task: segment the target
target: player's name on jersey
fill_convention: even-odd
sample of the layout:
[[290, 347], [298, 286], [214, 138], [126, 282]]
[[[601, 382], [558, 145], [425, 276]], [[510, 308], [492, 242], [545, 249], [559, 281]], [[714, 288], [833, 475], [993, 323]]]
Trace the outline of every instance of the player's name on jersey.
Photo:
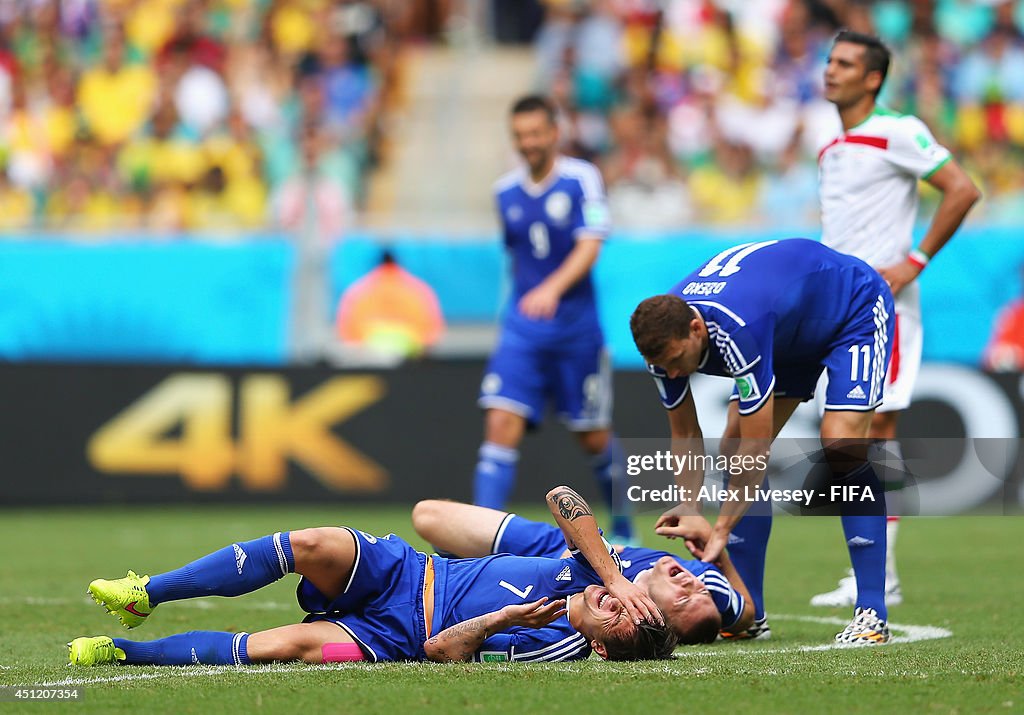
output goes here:
[[720, 293], [728, 284], [724, 281], [712, 281], [708, 282], [700, 281], [688, 283], [682, 290], [682, 295], [712, 295]]
[[634, 502], [686, 502], [697, 501], [720, 502], [779, 502], [810, 506], [813, 500], [821, 502], [850, 502], [877, 501], [871, 486], [845, 485], [834, 485], [825, 490], [817, 491], [813, 489], [766, 489], [759, 486], [747, 486], [731, 489], [712, 484], [694, 489], [673, 485], [660, 489], [647, 489], [634, 485], [627, 490], [627, 498]]

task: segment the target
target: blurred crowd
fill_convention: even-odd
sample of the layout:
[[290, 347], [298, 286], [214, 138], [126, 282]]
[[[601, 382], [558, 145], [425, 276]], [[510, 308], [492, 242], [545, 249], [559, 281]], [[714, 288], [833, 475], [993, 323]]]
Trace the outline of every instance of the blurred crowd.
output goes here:
[[536, 39], [541, 86], [554, 95], [562, 109], [567, 151], [599, 162], [605, 174], [613, 210], [619, 225], [669, 227], [692, 222], [716, 224], [766, 223], [800, 226], [817, 222], [816, 160], [825, 136], [839, 127], [835, 109], [822, 98], [822, 77], [832, 38], [840, 26], [880, 35], [894, 51], [894, 61], [879, 101], [889, 108], [921, 117], [983, 187], [986, 198], [978, 214], [990, 222], [1020, 223], [1024, 214], [1024, 0], [545, 0], [546, 17]]
[[347, 213], [365, 199], [367, 173], [386, 150], [383, 116], [396, 94], [401, 47], [423, 27], [423, 8], [438, 3], [421, 0], [8, 0], [0, 6], [0, 229], [35, 227], [100, 232], [139, 229], [167, 234], [183, 230], [227, 232], [275, 225], [298, 229], [315, 214], [318, 232], [335, 233], [345, 224]]
[[[476, 0], [0, 0], [0, 230], [39, 228], [107, 233], [140, 229], [168, 236], [181, 231], [228, 233], [276, 226], [335, 238], [367, 200], [369, 173], [388, 156], [388, 113], [401, 98], [402, 55], [409, 42], [441, 33], [452, 12], [464, 12]], [[821, 96], [823, 68], [832, 37], [839, 26], [880, 34], [894, 50], [894, 64], [881, 96], [883, 105], [920, 116], [978, 180], [987, 196], [978, 215], [991, 222], [1024, 222], [1024, 0], [541, 0], [545, 16], [535, 39], [540, 85], [562, 106], [567, 151], [600, 163], [619, 225], [660, 228], [696, 223], [805, 225], [817, 221], [816, 157], [823, 137], [837, 126], [836, 111]]]

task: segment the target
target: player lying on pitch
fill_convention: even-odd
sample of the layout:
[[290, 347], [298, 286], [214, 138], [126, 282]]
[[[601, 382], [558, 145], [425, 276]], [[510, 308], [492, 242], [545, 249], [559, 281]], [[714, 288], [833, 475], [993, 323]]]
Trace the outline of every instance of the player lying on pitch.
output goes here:
[[592, 650], [611, 661], [670, 658], [677, 641], [654, 602], [623, 575], [615, 552], [604, 542], [588, 504], [569, 487], [558, 487], [547, 494], [547, 502], [573, 553], [569, 558], [557, 559], [501, 555], [463, 561], [425, 555], [394, 535], [378, 538], [349, 527], [327, 527], [277, 533], [251, 541], [232, 544], [179, 569], [151, 577], [129, 573], [124, 579], [92, 581], [88, 593], [130, 629], [142, 625], [160, 603], [212, 595], [235, 596], [254, 591], [294, 572], [303, 576], [296, 592], [300, 607], [308, 614], [302, 622], [252, 634], [195, 631], [146, 642], [101, 636], [76, 638], [69, 645], [71, 663], [81, 665], [108, 663], [171, 665], [289, 662], [323, 663], [325, 646], [339, 643], [356, 644], [367, 661], [425, 660], [440, 661], [559, 661], [586, 658]]
[[[754, 607], [746, 588], [725, 551], [715, 564], [685, 559], [669, 552], [641, 547], [615, 546], [625, 576], [646, 592], [661, 611], [680, 642], [685, 644], [710, 643], [724, 630], [726, 639], [749, 628], [754, 618]], [[561, 530], [549, 524], [532, 521], [515, 514], [451, 501], [425, 500], [414, 506], [412, 517], [416, 532], [437, 549], [456, 556], [471, 558], [503, 553], [525, 556], [560, 557], [565, 549], [565, 540]], [[662, 527], [658, 532], [668, 536], [695, 539], [701, 544], [710, 536], [711, 526], [705, 522], [705, 531], [691, 534], [685, 530], [696, 526], [696, 519], [680, 525]]]

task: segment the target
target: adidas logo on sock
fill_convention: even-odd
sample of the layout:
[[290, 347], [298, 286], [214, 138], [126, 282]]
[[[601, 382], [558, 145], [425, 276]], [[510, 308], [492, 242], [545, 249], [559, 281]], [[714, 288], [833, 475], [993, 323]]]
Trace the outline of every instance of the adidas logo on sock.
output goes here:
[[247, 555], [241, 547], [237, 544], [233, 544], [236, 566], [238, 574], [242, 575], [244, 563], [247, 558]]
[[847, 543], [850, 546], [859, 547], [866, 546], [870, 546], [876, 543], [872, 540], [861, 536], [855, 536], [848, 540]]
[[570, 567], [567, 564], [556, 577], [556, 581], [572, 581], [572, 575]]
[[734, 534], [730, 533], [728, 536], [727, 544], [731, 546], [732, 545], [744, 543], [745, 539]]
[[866, 399], [866, 394], [862, 388], [858, 383], [847, 395], [847, 399]]

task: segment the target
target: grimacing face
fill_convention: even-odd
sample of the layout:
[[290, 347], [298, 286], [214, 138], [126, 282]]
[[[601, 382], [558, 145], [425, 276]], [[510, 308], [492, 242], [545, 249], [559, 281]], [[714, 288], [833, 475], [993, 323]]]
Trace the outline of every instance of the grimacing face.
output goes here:
[[673, 629], [679, 630], [676, 617], [689, 608], [702, 607], [704, 602], [714, 605], [712, 598], [705, 585], [670, 556], [664, 556], [655, 563], [647, 582], [647, 588], [650, 597], [665, 615]]
[[558, 141], [558, 128], [549, 118], [546, 112], [541, 110], [514, 113], [511, 118], [511, 128], [513, 141], [517, 151], [523, 158], [534, 173], [540, 172], [551, 160], [556, 150]]
[[583, 593], [573, 598], [582, 598], [583, 605], [572, 615], [572, 625], [590, 641], [604, 642], [609, 636], [618, 637], [627, 637], [635, 631], [636, 627], [621, 602], [610, 594], [606, 588], [590, 584]]

